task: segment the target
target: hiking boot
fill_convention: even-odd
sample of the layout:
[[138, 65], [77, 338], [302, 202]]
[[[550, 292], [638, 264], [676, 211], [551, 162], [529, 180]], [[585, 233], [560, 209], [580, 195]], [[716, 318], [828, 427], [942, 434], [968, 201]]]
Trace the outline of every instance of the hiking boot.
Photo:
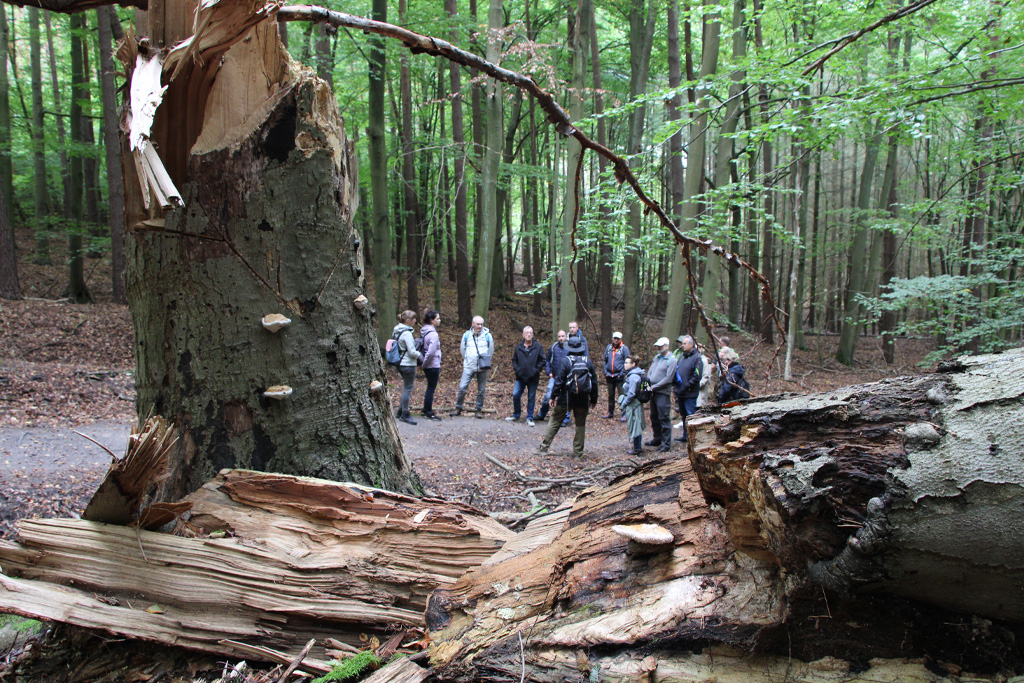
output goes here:
[[639, 449], [631, 449], [633, 448], [626, 450], [625, 454], [631, 456], [642, 455], [643, 453], [642, 449], [638, 450]]
[[437, 421], [441, 421], [442, 417], [438, 416], [434, 411], [428, 411], [430, 412], [424, 413], [424, 417], [430, 420]]
[[664, 444], [666, 445], [659, 446], [657, 450], [657, 452], [670, 452], [671, 450], [671, 445], [669, 444]]
[[410, 417], [405, 414], [398, 416], [398, 420], [411, 425], [415, 425], [418, 423]]
[[531, 455], [545, 455], [545, 456], [549, 454], [547, 449], [540, 446], [539, 446], [531, 451]]
[[463, 411], [461, 407], [455, 407], [451, 413], [450, 416], [454, 417], [462, 416], [461, 415]]
[[603, 419], [611, 419], [613, 416], [613, 414], [609, 412], [603, 416]]
[[478, 419], [482, 419], [483, 417], [483, 412], [479, 410], [478, 410], [474, 412], [474, 417]]
[[653, 447], [658, 447], [661, 445], [661, 441], [658, 439], [651, 439], [645, 443], [646, 446]]

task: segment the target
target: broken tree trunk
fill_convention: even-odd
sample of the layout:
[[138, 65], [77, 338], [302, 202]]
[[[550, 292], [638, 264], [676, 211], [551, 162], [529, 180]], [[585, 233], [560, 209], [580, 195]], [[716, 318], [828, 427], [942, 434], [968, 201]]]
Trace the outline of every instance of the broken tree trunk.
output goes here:
[[427, 617], [433, 661], [444, 677], [520, 677], [541, 682], [599, 675], [602, 680], [774, 680], [787, 675], [802, 680], [934, 680], [938, 673], [1021, 671], [1024, 628], [1024, 350], [952, 363], [936, 375], [885, 381], [813, 396], [765, 398], [690, 421], [690, 457], [649, 463], [636, 473], [580, 495], [570, 510], [533, 523], [501, 556], [431, 596]]
[[430, 499], [417, 499], [374, 489], [312, 479], [228, 469], [185, 500], [192, 508], [187, 522], [178, 522], [173, 533], [159, 533], [81, 520], [23, 520], [19, 525], [19, 543], [0, 542], [0, 610], [104, 630], [121, 635], [241, 657], [253, 657], [246, 645], [260, 645], [294, 657], [312, 637], [318, 640], [310, 660], [322, 662], [328, 637], [359, 647], [361, 637], [377, 635], [382, 642], [391, 628], [421, 627], [427, 597], [435, 588], [453, 583], [466, 569], [482, 562], [515, 535], [472, 507]]

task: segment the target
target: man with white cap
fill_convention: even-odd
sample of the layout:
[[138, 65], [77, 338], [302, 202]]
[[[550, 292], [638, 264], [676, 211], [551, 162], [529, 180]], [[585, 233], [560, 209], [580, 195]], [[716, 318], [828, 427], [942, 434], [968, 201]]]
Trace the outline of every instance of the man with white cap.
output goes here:
[[616, 388], [621, 395], [626, 373], [625, 359], [630, 357], [630, 349], [622, 343], [622, 333], [616, 330], [612, 335], [612, 340], [604, 352], [603, 364], [604, 374], [608, 388], [608, 411], [604, 418], [609, 419], [614, 416], [614, 408], [616, 404]]
[[672, 356], [669, 339], [661, 336], [653, 345], [658, 351], [651, 364], [647, 374], [652, 387], [651, 410], [651, 420], [654, 438], [646, 444], [649, 446], [657, 446], [660, 453], [670, 451], [672, 442], [671, 401], [676, 368], [676, 359]]

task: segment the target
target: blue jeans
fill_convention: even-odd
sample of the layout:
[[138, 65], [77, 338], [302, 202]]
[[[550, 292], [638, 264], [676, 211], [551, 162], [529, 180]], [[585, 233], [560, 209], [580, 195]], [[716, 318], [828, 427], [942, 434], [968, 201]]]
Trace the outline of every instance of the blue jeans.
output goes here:
[[549, 411], [549, 403], [555, 382], [554, 377], [550, 377], [548, 381], [546, 391], [542, 400], [540, 410], [538, 414], [539, 418], [544, 420]]
[[[686, 422], [686, 418], [695, 413], [697, 409], [696, 403], [697, 399], [696, 397], [689, 397], [685, 398], [678, 394], [676, 394], [677, 401], [680, 409], [680, 416], [682, 421]], [[679, 441], [687, 441], [687, 431], [684, 423], [683, 434]]]
[[513, 417], [517, 419], [521, 416], [521, 399], [524, 389], [528, 390], [527, 409], [527, 418], [531, 420], [534, 418], [534, 412], [536, 395], [539, 382], [539, 376], [525, 382], [517, 378], [514, 385], [512, 398], [513, 402]]

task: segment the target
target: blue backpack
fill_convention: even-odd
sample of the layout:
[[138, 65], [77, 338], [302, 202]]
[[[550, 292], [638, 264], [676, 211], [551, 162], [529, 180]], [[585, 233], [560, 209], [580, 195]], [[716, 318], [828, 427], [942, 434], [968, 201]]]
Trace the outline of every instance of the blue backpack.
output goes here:
[[387, 341], [385, 348], [385, 358], [388, 365], [400, 366], [402, 358], [405, 354], [400, 350], [399, 346], [398, 337], [393, 334], [392, 338]]

